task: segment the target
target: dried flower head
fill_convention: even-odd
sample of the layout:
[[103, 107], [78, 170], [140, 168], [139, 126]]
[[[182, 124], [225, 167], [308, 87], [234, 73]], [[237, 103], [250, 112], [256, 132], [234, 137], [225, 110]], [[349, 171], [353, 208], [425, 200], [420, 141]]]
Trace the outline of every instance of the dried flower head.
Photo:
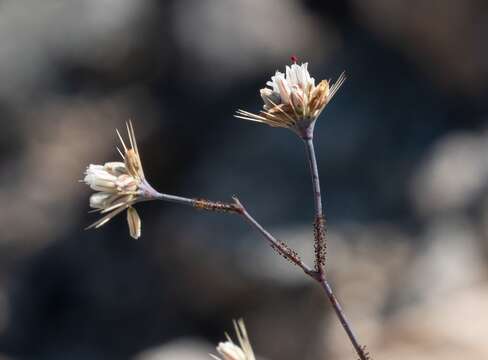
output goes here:
[[307, 68], [309, 63], [303, 63], [300, 65], [294, 63], [290, 66], [286, 66], [286, 73], [276, 72], [266, 84], [268, 86], [259, 91], [264, 102], [263, 109], [258, 115], [244, 110], [238, 110], [235, 116], [243, 119], [267, 124], [273, 127], [280, 127], [287, 128], [295, 132], [302, 137], [310, 137], [316, 120], [340, 87], [345, 82], [346, 77], [344, 73], [341, 74], [337, 81], [333, 84], [326, 80], [322, 80], [318, 85], [315, 85], [315, 79], [311, 77]]
[[211, 354], [214, 359], [221, 360], [255, 360], [255, 358], [244, 323], [242, 319], [239, 320], [234, 322], [234, 326], [238, 341], [240, 345], [236, 345], [232, 340], [228, 334], [226, 334], [227, 340], [228, 341], [219, 343], [216, 349], [222, 358], [216, 356]]
[[129, 148], [125, 143], [118, 130], [116, 130], [124, 152], [117, 148], [124, 162], [108, 162], [103, 165], [98, 165], [90, 164], [85, 171], [85, 175], [84, 182], [96, 191], [90, 198], [90, 207], [104, 215], [103, 217], [88, 227], [86, 229], [98, 228], [110, 221], [113, 217], [127, 209], [127, 217], [130, 234], [135, 239], [139, 238], [141, 234], [141, 221], [133, 205], [140, 201], [151, 200], [157, 192], [149, 185], [145, 178], [135, 136], [133, 125], [130, 121], [127, 125], [127, 129], [129, 141]]

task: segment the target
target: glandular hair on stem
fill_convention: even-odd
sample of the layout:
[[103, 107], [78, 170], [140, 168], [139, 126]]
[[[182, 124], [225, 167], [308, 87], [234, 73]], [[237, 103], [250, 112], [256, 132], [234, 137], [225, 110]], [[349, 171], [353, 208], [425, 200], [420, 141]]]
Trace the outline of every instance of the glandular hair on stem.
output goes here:
[[234, 204], [211, 201], [204, 199], [195, 199], [193, 206], [198, 209], [203, 210], [219, 212], [222, 212], [235, 213], [239, 211], [238, 207]]
[[[361, 349], [363, 357], [366, 360], [373, 360], [373, 359], [370, 354], [367, 350], [367, 347], [364, 345], [365, 346], [361, 346]], [[362, 359], [357, 359], [360, 360]]]
[[282, 241], [278, 240], [279, 244], [280, 245], [274, 244], [270, 246], [280, 255], [284, 258], [291, 263], [295, 265], [299, 265], [301, 263], [301, 259], [297, 252], [289, 247], [287, 244]]
[[315, 269], [317, 272], [324, 273], [325, 271], [326, 256], [327, 252], [326, 233], [326, 220], [324, 216], [316, 216], [314, 223], [314, 236], [315, 242], [314, 246], [315, 254]]

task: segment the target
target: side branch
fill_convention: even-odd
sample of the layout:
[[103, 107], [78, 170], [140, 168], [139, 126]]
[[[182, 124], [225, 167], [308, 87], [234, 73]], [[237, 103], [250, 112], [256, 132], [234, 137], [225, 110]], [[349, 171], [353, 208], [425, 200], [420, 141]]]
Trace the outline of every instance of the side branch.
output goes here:
[[167, 201], [192, 206], [197, 209], [209, 211], [232, 213], [242, 216], [245, 220], [265, 237], [272, 249], [273, 249], [284, 258], [293, 264], [298, 266], [308, 275], [316, 279], [316, 272], [301, 260], [301, 259], [297, 252], [291, 248], [284, 242], [277, 239], [261, 226], [247, 211], [237, 197], [233, 197], [234, 203], [227, 203], [207, 200], [205, 199], [194, 199], [159, 193], [156, 194], [151, 194], [152, 199]]
[[[151, 195], [151, 199], [168, 201], [185, 205], [189, 205], [195, 208], [210, 211], [233, 213], [241, 216], [264, 237], [275, 251], [291, 263], [301, 268], [306, 274], [319, 283], [325, 292], [338, 318], [360, 359], [361, 360], [369, 360], [371, 359], [365, 348], [360, 345], [342, 308], [324, 275], [313, 269], [301, 260], [296, 251], [292, 249], [285, 243], [277, 239], [270, 233], [251, 216], [237, 197], [233, 197], [234, 203], [228, 203], [218, 202], [201, 199], [193, 199], [164, 194], [159, 193]], [[315, 235], [316, 239], [323, 239], [318, 244], [324, 244], [324, 249], [316, 252], [325, 255], [325, 217], [316, 218], [314, 225]]]
[[235, 204], [234, 203], [230, 204], [227, 203], [210, 201], [205, 199], [196, 199], [194, 202], [193, 206], [198, 209], [210, 211], [222, 212], [235, 213], [240, 213], [241, 209]]
[[308, 265], [303, 262], [295, 250], [291, 249], [287, 244], [282, 241], [278, 240], [266, 230], [250, 215], [242, 204], [237, 197], [233, 197], [234, 202], [239, 209], [240, 215], [244, 217], [246, 221], [250, 224], [264, 236], [269, 243], [271, 247], [287, 260], [294, 264], [298, 266], [308, 275], [316, 279], [316, 273]]

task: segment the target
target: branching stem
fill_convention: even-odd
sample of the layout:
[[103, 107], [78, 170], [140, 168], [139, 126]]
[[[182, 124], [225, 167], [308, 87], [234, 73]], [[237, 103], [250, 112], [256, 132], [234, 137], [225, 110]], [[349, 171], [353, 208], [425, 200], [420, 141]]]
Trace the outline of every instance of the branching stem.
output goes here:
[[272, 248], [287, 260], [301, 268], [304, 273], [319, 283], [324, 290], [339, 320], [350, 340], [360, 359], [361, 360], [370, 360], [364, 348], [361, 347], [340, 304], [335, 296], [331, 287], [325, 277], [319, 272], [313, 269], [308, 265], [302, 261], [298, 254], [285, 243], [277, 239], [252, 217], [237, 197], [233, 197], [234, 203], [228, 203], [218, 202], [201, 199], [194, 199], [165, 194], [148, 191], [148, 200], [161, 200], [191, 206], [199, 209], [211, 211], [219, 211], [237, 214], [241, 216], [264, 237]]
[[310, 168], [311, 175], [314, 195], [315, 213], [317, 217], [323, 217], [323, 209], [321, 196], [320, 183], [317, 162], [314, 148], [313, 137], [309, 137], [304, 139], [305, 145], [306, 143], [307, 156]]

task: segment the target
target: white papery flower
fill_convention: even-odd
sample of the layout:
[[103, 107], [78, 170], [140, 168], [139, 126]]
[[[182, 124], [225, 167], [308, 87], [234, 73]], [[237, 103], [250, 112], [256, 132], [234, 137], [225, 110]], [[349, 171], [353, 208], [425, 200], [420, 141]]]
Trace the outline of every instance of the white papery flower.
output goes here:
[[103, 165], [98, 165], [90, 164], [87, 168], [85, 172], [84, 182], [97, 192], [91, 195], [89, 203], [91, 207], [102, 214], [107, 214], [86, 229], [94, 228], [98, 228], [110, 221], [113, 217], [127, 209], [127, 218], [131, 236], [136, 239], [140, 237], [141, 233], [141, 221], [139, 216], [133, 205], [141, 201], [151, 200], [156, 192], [149, 184], [145, 178], [135, 137], [133, 126], [130, 121], [127, 126], [130, 147], [127, 147], [118, 131], [117, 133], [124, 152], [117, 148], [124, 161], [122, 162], [108, 162]]
[[228, 334], [226, 333], [227, 341], [219, 343], [216, 349], [219, 354], [221, 358], [211, 354], [212, 357], [217, 360], [255, 360], [255, 356], [243, 321], [242, 319], [234, 322], [234, 326], [239, 345], [235, 344], [232, 340]]
[[346, 79], [344, 72], [334, 84], [330, 85], [329, 81], [323, 80], [317, 85], [315, 85], [315, 79], [311, 77], [308, 68], [308, 63], [303, 63], [300, 65], [294, 63], [290, 66], [286, 66], [285, 73], [277, 71], [265, 85], [269, 86], [259, 90], [264, 103], [263, 109], [258, 115], [244, 110], [238, 110], [235, 116], [243, 119], [267, 124], [274, 127], [281, 127], [290, 129], [302, 137], [309, 137], [313, 128], [314, 123], [329, 102]]

